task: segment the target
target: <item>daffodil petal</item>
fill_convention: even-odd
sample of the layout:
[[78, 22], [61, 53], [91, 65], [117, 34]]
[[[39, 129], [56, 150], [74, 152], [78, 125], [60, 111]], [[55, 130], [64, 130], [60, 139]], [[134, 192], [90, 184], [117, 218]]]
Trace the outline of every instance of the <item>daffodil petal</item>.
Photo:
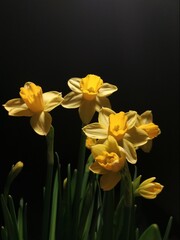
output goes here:
[[97, 144], [91, 147], [92, 154], [95, 160], [96, 156], [103, 154], [102, 153], [102, 152], [107, 150], [107, 148], [105, 144]]
[[99, 90], [98, 96], [101, 97], [105, 97], [109, 96], [113, 93], [119, 89], [114, 85], [107, 83], [103, 83], [103, 84]]
[[112, 109], [108, 108], [102, 107], [101, 111], [99, 112], [98, 119], [99, 123], [104, 126], [108, 128], [109, 126], [109, 115], [111, 114], [115, 114], [115, 113]]
[[71, 92], [67, 94], [64, 98], [61, 104], [64, 108], [72, 109], [74, 108], [78, 108], [80, 106], [82, 98], [82, 94], [76, 94], [75, 92]]
[[101, 176], [100, 181], [100, 185], [101, 187], [104, 191], [108, 191], [112, 189], [117, 185], [121, 178], [120, 172], [116, 173], [109, 172], [108, 174], [105, 174]]
[[127, 140], [132, 143], [134, 147], [138, 147], [143, 145], [146, 144], [149, 139], [149, 138], [146, 132], [143, 130], [139, 128], [134, 127], [130, 129], [126, 132], [126, 133], [124, 137]]
[[95, 101], [89, 101], [83, 100], [81, 103], [80, 107], [79, 108], [79, 114], [81, 119], [84, 124], [88, 124], [91, 120], [95, 112]]
[[141, 183], [141, 187], [142, 187], [152, 182], [156, 179], [156, 177], [152, 177], [150, 178], [149, 178], [145, 180]]
[[55, 108], [56, 107], [60, 105], [62, 101], [63, 100], [62, 95], [60, 92], [54, 91], [51, 91], [47, 92], [43, 93], [43, 94], [44, 110], [48, 112], [49, 112]]
[[101, 109], [103, 107], [111, 108], [111, 105], [109, 99], [105, 97], [98, 97], [97, 95], [96, 100], [96, 104], [95, 108], [98, 113]]
[[87, 135], [85, 136], [95, 139], [106, 139], [108, 135], [108, 131], [107, 129], [102, 127], [99, 123], [92, 123], [90, 124], [89, 124], [82, 128], [83, 132]]
[[91, 164], [89, 168], [93, 173], [100, 174], [105, 174], [109, 172], [101, 166], [96, 162], [95, 162]]
[[123, 139], [123, 148], [125, 149], [126, 153], [126, 155], [127, 161], [131, 163], [131, 164], [135, 164], [137, 161], [137, 156], [136, 151], [132, 143], [128, 141], [125, 139]]
[[52, 121], [52, 119], [51, 115], [47, 112], [42, 112], [40, 113], [35, 114], [31, 117], [30, 122], [30, 123], [35, 132], [40, 135], [47, 135], [50, 129]]
[[107, 147], [110, 151], [111, 152], [115, 152], [119, 157], [121, 155], [121, 151], [120, 151], [122, 148], [118, 146], [118, 144], [116, 140], [113, 136], [109, 135], [108, 137], [108, 141], [106, 141], [107, 143]]
[[139, 191], [139, 194], [143, 197], [147, 199], [155, 199], [157, 196], [157, 194], [147, 191], [143, 190]]
[[27, 106], [21, 98], [14, 98], [16, 99], [12, 99], [6, 102], [3, 106], [8, 112], [9, 115], [12, 116], [32, 116], [33, 114], [28, 108]]
[[153, 142], [152, 140], [147, 140], [149, 141], [145, 144], [141, 146], [141, 148], [144, 152], [149, 153], [151, 151]]
[[76, 93], [81, 93], [80, 84], [81, 78], [77, 78], [75, 77], [68, 80], [68, 85], [71, 90]]
[[138, 115], [136, 111], [134, 111], [130, 110], [130, 111], [126, 113], [126, 114], [128, 118], [127, 125], [128, 125], [128, 129], [132, 128], [135, 124], [137, 120]]
[[152, 111], [150, 110], [148, 110], [146, 111], [140, 115], [141, 120], [141, 124], [147, 124], [153, 122], [153, 120]]

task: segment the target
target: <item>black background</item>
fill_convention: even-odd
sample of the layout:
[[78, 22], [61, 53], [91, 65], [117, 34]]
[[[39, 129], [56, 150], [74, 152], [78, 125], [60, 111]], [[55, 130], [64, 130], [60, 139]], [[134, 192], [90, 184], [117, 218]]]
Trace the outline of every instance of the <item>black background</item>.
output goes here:
[[[18, 97], [19, 88], [27, 81], [32, 81], [42, 86], [44, 92], [54, 90], [62, 92], [63, 96], [70, 91], [67, 85], [68, 79], [72, 77], [84, 77], [90, 73], [99, 75], [104, 81], [117, 85], [119, 91], [110, 96], [113, 110], [118, 111], [136, 110], [140, 114], [146, 110], [152, 110], [155, 122], [161, 129], [162, 133], [154, 142], [152, 151], [146, 155], [139, 150], [138, 173], [143, 175], [144, 179], [153, 176], [157, 176], [157, 181], [165, 186], [163, 192], [154, 200], [141, 200], [141, 208], [144, 225], [158, 222], [163, 235], [169, 216], [174, 216], [171, 239], [179, 239], [180, 215], [179, 206], [179, 109], [179, 11], [178, 0], [62, 0], [37, 0], [1, 1], [0, 6], [1, 30], [1, 69], [0, 73], [1, 83], [0, 88], [1, 104], [12, 98]], [[12, 186], [11, 192], [17, 202], [23, 196], [29, 207], [30, 230], [33, 240], [40, 239], [37, 233], [39, 227], [33, 220], [40, 219], [42, 190], [45, 175], [46, 155], [45, 149], [46, 145], [45, 138], [34, 133], [29, 124], [29, 118], [20, 118], [8, 117], [7, 113], [1, 106], [0, 114], [1, 151], [0, 164], [0, 187], [2, 192], [5, 179], [12, 165], [18, 161], [24, 161], [24, 169]], [[65, 168], [68, 162], [76, 163], [81, 125], [77, 110], [69, 110], [59, 107], [52, 111], [53, 123], [55, 130], [55, 147]]]

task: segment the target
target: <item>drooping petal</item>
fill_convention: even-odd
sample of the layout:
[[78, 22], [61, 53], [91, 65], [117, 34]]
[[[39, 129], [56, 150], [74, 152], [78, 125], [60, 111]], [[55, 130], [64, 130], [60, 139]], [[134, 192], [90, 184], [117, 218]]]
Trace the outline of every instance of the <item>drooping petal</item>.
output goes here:
[[111, 104], [108, 98], [104, 97], [100, 97], [96, 96], [96, 104], [95, 108], [98, 113], [100, 111], [102, 107], [111, 108]]
[[93, 173], [100, 174], [106, 174], [109, 172], [107, 170], [102, 167], [96, 162], [95, 162], [91, 164], [89, 168]]
[[28, 117], [33, 115], [33, 113], [29, 110], [27, 106], [21, 98], [14, 98], [16, 99], [12, 99], [8, 101], [4, 104], [3, 103], [3, 107], [7, 110], [9, 115], [12, 116], [26, 116]]
[[101, 176], [100, 181], [100, 186], [104, 191], [108, 191], [114, 188], [118, 183], [121, 179], [121, 177], [120, 172], [114, 173], [115, 172], [110, 172], [107, 174], [105, 174]]
[[89, 101], [83, 100], [81, 103], [81, 104], [79, 108], [79, 114], [81, 119], [84, 124], [88, 124], [91, 120], [94, 115], [95, 111], [95, 101]]
[[50, 112], [52, 110], [56, 107], [60, 105], [62, 101], [63, 100], [62, 95], [60, 92], [54, 91], [51, 91], [43, 93], [44, 109], [44, 111]]
[[80, 87], [81, 78], [74, 77], [74, 78], [69, 79], [68, 81], [68, 85], [71, 90], [76, 93], [82, 93]]
[[42, 135], [47, 135], [50, 129], [52, 121], [52, 119], [51, 115], [47, 112], [42, 112], [40, 113], [34, 114], [31, 118], [30, 122], [32, 127], [37, 134]]
[[105, 97], [109, 96], [113, 93], [119, 89], [114, 85], [107, 83], [103, 83], [103, 84], [99, 90], [98, 96], [101, 97]]
[[152, 140], [147, 140], [149, 141], [145, 144], [141, 146], [141, 148], [144, 152], [149, 153], [150, 152], [152, 148], [153, 142]]
[[71, 92], [67, 94], [64, 98], [61, 104], [64, 108], [70, 108], [68, 109], [74, 108], [78, 108], [80, 106], [82, 98], [82, 94], [80, 93]]
[[83, 132], [87, 135], [85, 136], [96, 139], [106, 139], [108, 135], [108, 129], [104, 128], [98, 123], [93, 123], [89, 124], [82, 128]]

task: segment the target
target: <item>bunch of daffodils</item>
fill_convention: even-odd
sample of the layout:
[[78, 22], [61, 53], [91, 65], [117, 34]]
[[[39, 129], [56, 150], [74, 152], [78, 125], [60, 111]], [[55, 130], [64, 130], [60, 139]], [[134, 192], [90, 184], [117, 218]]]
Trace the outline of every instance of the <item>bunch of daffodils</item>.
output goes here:
[[[122, 111], [116, 112], [112, 109], [109, 96], [118, 90], [116, 86], [105, 82], [97, 75], [89, 74], [83, 78], [74, 77], [67, 81], [68, 85], [71, 90], [65, 97], [58, 91], [43, 92], [41, 87], [32, 82], [27, 82], [20, 88], [19, 97], [7, 101], [3, 106], [10, 116], [19, 117], [30, 117], [30, 125], [37, 134], [46, 137], [47, 148], [42, 150], [47, 151], [47, 158], [46, 179], [42, 187], [43, 197], [42, 201], [43, 209], [42, 220], [40, 224], [41, 240], [139, 240], [168, 240], [172, 221], [172, 216], [168, 221], [165, 233], [162, 235], [157, 224], [153, 224], [144, 229], [139, 228], [136, 215], [137, 198], [154, 199], [163, 189], [163, 185], [155, 181], [155, 176], [141, 181], [142, 175], [137, 175], [137, 151], [150, 152], [153, 140], [161, 133], [159, 126], [154, 123], [152, 111], [148, 110], [140, 114], [132, 110], [126, 112]], [[71, 162], [67, 163], [68, 169], [64, 169], [58, 157], [58, 152], [54, 153], [54, 130], [53, 121], [50, 111], [57, 107], [69, 109], [77, 108], [82, 125], [79, 155], [75, 170], [71, 166]], [[1, 205], [3, 216], [3, 224], [1, 228], [1, 240], [29, 240], [28, 210], [27, 204], [22, 197], [17, 210], [10, 189], [12, 182], [24, 168], [24, 162], [16, 162], [9, 171], [1, 198]], [[96, 122], [92, 122], [96, 112], [98, 117]], [[62, 179], [62, 171], [65, 171], [66, 179]], [[134, 166], [134, 172], [130, 171], [129, 165]]]

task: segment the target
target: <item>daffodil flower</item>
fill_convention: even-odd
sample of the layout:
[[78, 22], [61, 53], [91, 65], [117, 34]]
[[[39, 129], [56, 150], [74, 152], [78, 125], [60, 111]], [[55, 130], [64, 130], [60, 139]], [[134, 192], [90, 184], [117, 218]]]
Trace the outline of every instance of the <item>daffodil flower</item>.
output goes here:
[[117, 87], [114, 85], [108, 83], [104, 83], [102, 79], [99, 76], [91, 74], [88, 74], [86, 77], [82, 78], [72, 78], [68, 81], [68, 85], [69, 87], [72, 91], [65, 96], [63, 101], [62, 104], [63, 107], [71, 109], [72, 108], [78, 108], [79, 110], [79, 114], [81, 119], [84, 124], [88, 124], [91, 120], [93, 116], [96, 111], [99, 112], [102, 106], [103, 107], [111, 107], [110, 101], [107, 97], [111, 95], [113, 92], [117, 91]]
[[134, 111], [130, 111], [126, 113], [122, 111], [118, 113], [114, 112], [112, 109], [106, 108], [103, 107], [100, 111], [98, 117], [98, 122], [89, 124], [82, 128], [87, 137], [95, 139], [103, 139], [105, 140], [110, 135], [114, 137], [117, 141], [119, 145], [123, 147], [126, 150], [127, 154], [126, 156], [128, 161], [133, 164], [137, 161], [136, 147], [142, 145], [146, 143], [148, 138], [146, 133], [140, 129], [140, 130], [135, 129], [135, 124], [137, 120], [137, 113]]
[[35, 132], [40, 135], [47, 135], [50, 129], [52, 121], [52, 118], [49, 112], [56, 107], [61, 104], [61, 103], [63, 99], [61, 93], [60, 93], [56, 91], [51, 91], [44, 93], [43, 94], [42, 89], [41, 87], [36, 85], [32, 82], [26, 82], [24, 86], [20, 88], [20, 97], [22, 98], [18, 98], [12, 99], [8, 101], [3, 105], [6, 110], [7, 110], [9, 115], [12, 116], [22, 116], [31, 117], [30, 122], [31, 125]]
[[159, 193], [161, 192], [164, 187], [164, 186], [157, 182], [155, 182], [153, 181], [157, 178], [156, 177], [153, 177], [149, 178], [144, 181], [136, 188], [134, 193], [136, 197], [137, 196], [141, 196], [147, 199], [152, 199], [156, 198]]
[[161, 133], [159, 126], [153, 123], [153, 118], [152, 111], [148, 110], [146, 111], [140, 115], [139, 114], [137, 118], [136, 127], [140, 130], [141, 130], [145, 132], [149, 139], [146, 144], [141, 146], [141, 149], [145, 152], [149, 152], [151, 150], [152, 146], [152, 140], [156, 137]]
[[103, 190], [106, 191], [110, 190], [115, 187], [120, 180], [121, 178], [121, 171], [123, 168], [125, 164], [126, 160], [126, 153], [124, 149], [122, 147], [118, 146], [117, 142], [114, 137], [110, 136], [109, 136], [107, 140], [102, 144], [97, 144], [91, 147], [91, 151], [94, 159], [95, 159], [95, 163], [94, 161], [89, 168], [94, 173], [102, 175], [100, 179], [100, 185]]

